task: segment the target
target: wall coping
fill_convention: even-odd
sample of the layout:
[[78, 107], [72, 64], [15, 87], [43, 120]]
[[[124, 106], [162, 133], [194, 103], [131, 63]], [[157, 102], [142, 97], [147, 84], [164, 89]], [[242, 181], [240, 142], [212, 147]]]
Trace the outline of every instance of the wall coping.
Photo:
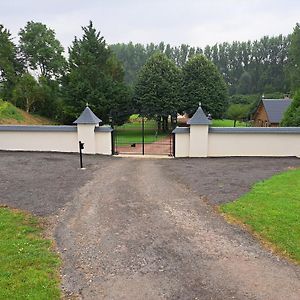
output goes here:
[[[300, 127], [209, 127], [209, 133], [231, 134], [300, 134]], [[179, 134], [183, 134], [190, 133], [190, 127], [176, 127], [172, 132], [172, 133]]]
[[[45, 126], [37, 125], [0, 125], [0, 131], [18, 131], [27, 132], [25, 131], [32, 132], [77, 132], [77, 126], [67, 125], [57, 126], [59, 125], [43, 125]], [[112, 128], [107, 126], [102, 126], [104, 127], [95, 127], [95, 132], [112, 132], [113, 130]]]
[[300, 134], [300, 127], [210, 127], [209, 129], [209, 133], [238, 134]]
[[190, 127], [177, 127], [171, 132], [174, 133], [179, 134], [186, 133], [190, 133]]
[[98, 126], [100, 127], [95, 127], [95, 130], [93, 131], [98, 132], [111, 132], [114, 130], [109, 126]]
[[61, 126], [49, 125], [39, 126], [41, 125], [0, 125], [0, 131], [20, 131], [27, 132], [25, 131], [32, 132], [76, 132], [77, 130], [77, 126], [71, 126], [65, 125]]

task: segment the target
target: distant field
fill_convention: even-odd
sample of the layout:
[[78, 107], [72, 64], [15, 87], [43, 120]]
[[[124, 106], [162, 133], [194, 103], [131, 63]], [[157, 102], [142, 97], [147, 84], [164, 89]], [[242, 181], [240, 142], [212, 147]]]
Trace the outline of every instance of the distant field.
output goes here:
[[[115, 133], [116, 141], [118, 145], [126, 145], [136, 143], [142, 143], [142, 125], [141, 121], [135, 121], [139, 118], [135, 117], [136, 118], [129, 118], [134, 121], [125, 124], [121, 126], [116, 127]], [[167, 136], [167, 133], [159, 132], [157, 130], [157, 124], [155, 120], [147, 120], [145, 123], [145, 143], [151, 143], [156, 141], [163, 137]]]
[[54, 122], [46, 118], [36, 115], [29, 114], [22, 110], [18, 108], [17, 108], [12, 104], [8, 102], [4, 101], [0, 99], [0, 125], [49, 125], [54, 124]]
[[[212, 125], [210, 126], [215, 127], [232, 127], [234, 126], [234, 122], [233, 120], [225, 119], [221, 120], [223, 119], [216, 119], [212, 121]], [[246, 127], [246, 123], [244, 122], [239, 122], [237, 121], [236, 123], [236, 127]]]

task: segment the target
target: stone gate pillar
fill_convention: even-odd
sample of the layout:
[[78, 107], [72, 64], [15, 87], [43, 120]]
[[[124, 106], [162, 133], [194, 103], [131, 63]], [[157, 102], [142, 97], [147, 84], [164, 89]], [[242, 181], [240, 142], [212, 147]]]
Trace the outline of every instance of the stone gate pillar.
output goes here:
[[189, 157], [207, 157], [208, 155], [208, 132], [209, 126], [211, 122], [207, 117], [203, 111], [200, 103], [199, 106], [197, 110], [191, 119], [186, 123], [190, 125], [190, 138]]
[[98, 127], [100, 122], [102, 122], [102, 120], [97, 117], [88, 106], [87, 106], [80, 116], [77, 120], [72, 123], [77, 124], [78, 142], [80, 141], [84, 143], [84, 148], [83, 153], [91, 154], [95, 154], [96, 152], [96, 144], [95, 127]]

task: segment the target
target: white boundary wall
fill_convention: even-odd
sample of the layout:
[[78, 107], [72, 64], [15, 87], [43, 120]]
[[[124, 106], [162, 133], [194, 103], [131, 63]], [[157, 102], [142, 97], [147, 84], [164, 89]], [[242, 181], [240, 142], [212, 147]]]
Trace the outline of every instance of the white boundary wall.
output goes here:
[[276, 128], [214, 128], [210, 128], [205, 125], [191, 125], [190, 128], [181, 128], [179, 127], [174, 130], [175, 138], [175, 157], [217, 157], [240, 156], [263, 156], [280, 157], [295, 156], [300, 157], [300, 128], [296, 127]]
[[112, 155], [112, 138], [111, 140], [112, 131], [111, 127], [95, 127], [95, 125], [84, 125], [78, 124], [78, 126], [14, 126], [6, 125], [0, 126], [0, 150], [19, 151], [26, 151], [69, 152], [79, 152], [79, 141], [85, 143], [83, 153], [90, 154], [97, 154]]

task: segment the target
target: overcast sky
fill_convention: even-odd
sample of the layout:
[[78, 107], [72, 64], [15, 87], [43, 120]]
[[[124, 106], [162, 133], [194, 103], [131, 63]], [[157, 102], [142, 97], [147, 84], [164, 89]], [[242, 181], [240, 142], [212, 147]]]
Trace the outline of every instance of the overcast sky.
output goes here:
[[291, 32], [296, 23], [300, 21], [300, 0], [294, 0], [200, 0], [156, 0], [148, 1], [126, 0], [50, 0], [46, 1], [40, 0], [0, 0], [0, 23], [9, 29], [16, 36], [20, 28], [25, 26], [26, 22], [31, 20], [42, 22], [55, 30], [57, 37], [65, 47], [69, 46], [75, 35], [81, 37], [81, 26], [87, 25], [89, 20], [93, 20], [95, 26], [102, 34], [108, 43], [126, 42], [143, 43], [158, 42], [163, 41], [172, 45], [178, 45], [182, 43], [203, 47], [207, 44], [211, 45], [220, 42], [238, 40], [258, 39], [265, 35], [287, 34]]

